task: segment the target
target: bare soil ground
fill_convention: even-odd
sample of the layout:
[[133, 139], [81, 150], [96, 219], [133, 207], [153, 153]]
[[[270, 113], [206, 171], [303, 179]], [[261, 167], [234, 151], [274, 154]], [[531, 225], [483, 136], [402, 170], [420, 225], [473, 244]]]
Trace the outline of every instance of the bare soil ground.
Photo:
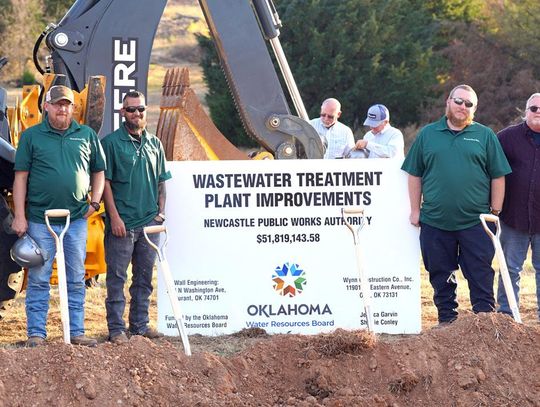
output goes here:
[[[10, 312], [0, 323], [0, 407], [23, 406], [173, 406], [389, 406], [462, 406], [467, 407], [540, 406], [540, 326], [537, 322], [533, 272], [529, 263], [523, 275], [521, 305], [523, 325], [518, 325], [509, 317], [497, 313], [475, 315], [469, 312], [466, 281], [459, 277], [460, 317], [453, 325], [436, 329], [436, 313], [431, 300], [432, 292], [422, 271], [422, 333], [418, 335], [371, 335], [364, 331], [337, 330], [333, 333], [309, 336], [297, 335], [268, 335], [261, 329], [244, 330], [231, 335], [213, 337], [189, 336], [193, 356], [186, 357], [179, 337], [167, 337], [151, 341], [139, 336], [131, 337], [127, 345], [114, 345], [107, 341], [104, 304], [106, 293], [103, 283], [87, 291], [86, 323], [87, 333], [100, 341], [95, 349], [63, 345], [57, 293], [53, 288], [49, 317], [47, 345], [32, 349], [24, 347], [25, 334], [24, 293], [19, 296]], [[151, 322], [157, 319], [156, 297], [154, 293], [151, 304]]]
[[[0, 350], [0, 406], [116, 406], [120, 405], [187, 406], [472, 406], [540, 406], [540, 327], [515, 324], [509, 317], [493, 313], [480, 315], [466, 314], [448, 327], [428, 330], [421, 335], [397, 338], [376, 338], [364, 332], [337, 330], [333, 333], [313, 336], [289, 335], [266, 335], [262, 330], [252, 329], [221, 339], [241, 344], [243, 351], [228, 356], [197, 349], [191, 357], [184, 356], [179, 341], [170, 339], [149, 340], [139, 336], [132, 337], [126, 345], [101, 344], [96, 348], [73, 347], [56, 341], [41, 348]], [[201, 338], [193, 337], [195, 349], [199, 348]]]

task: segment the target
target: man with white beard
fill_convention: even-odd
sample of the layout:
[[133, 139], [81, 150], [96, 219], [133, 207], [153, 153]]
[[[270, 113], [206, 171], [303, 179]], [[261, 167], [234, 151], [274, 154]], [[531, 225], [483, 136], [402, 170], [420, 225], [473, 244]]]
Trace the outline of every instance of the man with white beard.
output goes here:
[[[540, 160], [540, 93], [533, 93], [526, 102], [525, 116], [522, 123], [505, 128], [498, 133], [500, 143], [512, 169], [512, 173], [506, 176], [506, 195], [500, 216], [501, 222], [501, 241], [517, 302], [519, 305], [520, 274], [530, 246], [532, 257], [532, 262], [536, 275], [536, 287], [538, 311], [538, 316], [540, 320]], [[512, 315], [504, 288], [499, 277], [498, 301], [500, 312]]]

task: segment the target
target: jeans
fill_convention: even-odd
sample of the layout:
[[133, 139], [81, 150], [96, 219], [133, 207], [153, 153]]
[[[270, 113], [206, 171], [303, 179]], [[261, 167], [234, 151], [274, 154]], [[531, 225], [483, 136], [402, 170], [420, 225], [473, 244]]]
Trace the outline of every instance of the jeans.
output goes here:
[[[532, 264], [535, 270], [537, 303], [538, 311], [538, 318], [540, 318], [540, 234], [531, 234], [519, 231], [501, 222], [501, 243], [504, 253], [514, 292], [518, 306], [519, 306], [520, 274], [527, 256], [530, 245], [532, 254]], [[499, 275], [498, 296], [499, 311], [511, 315], [512, 315], [502, 280]]]
[[[132, 281], [129, 291], [131, 296], [129, 314], [129, 331], [133, 334], [143, 334], [148, 330], [149, 316], [149, 299], [153, 289], [152, 282], [153, 268], [157, 253], [144, 238], [143, 227], [127, 230], [126, 237], [115, 237], [110, 230], [105, 233], [105, 248], [107, 268], [106, 280], [107, 290], [106, 307], [109, 336], [112, 337], [126, 330], [125, 323], [123, 317], [126, 301], [124, 293], [124, 286], [127, 280], [127, 269], [131, 261], [132, 265]], [[149, 234], [148, 236], [154, 244], [159, 245], [159, 234]], [[153, 219], [147, 226], [159, 224]]]
[[[50, 294], [50, 279], [52, 272], [52, 265], [56, 252], [55, 240], [48, 230], [45, 224], [29, 222], [27, 233], [36, 241], [40, 248], [48, 253], [48, 259], [43, 266], [30, 268], [28, 272], [28, 278], [26, 294], [27, 333], [29, 337], [34, 336], [46, 338], [46, 326]], [[65, 255], [68, 304], [70, 323], [70, 337], [76, 337], [84, 334], [84, 318], [85, 284], [84, 280], [85, 272], [84, 264], [86, 255], [87, 229], [87, 219], [80, 219], [72, 221], [63, 239], [63, 246]], [[55, 233], [59, 236], [64, 227], [64, 223], [60, 225], [51, 225]]]
[[[420, 243], [424, 264], [429, 274], [430, 282], [434, 290], [434, 302], [437, 308], [439, 322], [450, 322], [457, 318], [457, 284], [452, 274], [460, 267], [468, 282], [473, 313], [495, 311], [495, 304], [493, 284], [494, 280], [494, 271], [491, 266], [494, 255], [494, 248], [491, 240], [480, 223], [464, 230], [452, 231], [445, 231], [425, 224], [421, 224]], [[493, 224], [488, 227], [493, 228]]]

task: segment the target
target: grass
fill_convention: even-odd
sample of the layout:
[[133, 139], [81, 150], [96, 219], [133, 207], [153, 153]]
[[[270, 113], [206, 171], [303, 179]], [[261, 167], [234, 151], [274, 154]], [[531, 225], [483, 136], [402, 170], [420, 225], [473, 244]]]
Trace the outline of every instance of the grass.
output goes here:
[[[86, 304], [86, 316], [85, 323], [87, 334], [103, 341], [107, 338], [106, 316], [104, 303], [106, 296], [105, 275], [99, 275], [98, 286], [87, 289]], [[24, 308], [24, 292], [17, 297], [13, 306], [4, 319], [0, 320], [0, 348], [10, 348], [15, 344], [26, 340], [26, 320]], [[537, 313], [535, 279], [534, 270], [528, 260], [522, 273], [520, 309], [523, 322], [527, 324], [537, 324]], [[422, 325], [424, 330], [437, 324], [437, 313], [432, 301], [433, 292], [428, 279], [427, 273], [422, 268], [421, 277]], [[49, 338], [53, 340], [61, 340], [62, 336], [58, 296], [56, 286], [51, 291], [50, 309], [47, 327]], [[458, 276], [458, 299], [460, 306], [460, 311], [470, 310], [467, 284], [459, 271]], [[156, 290], [151, 296], [150, 313], [151, 325], [155, 326], [157, 315], [157, 309]], [[125, 294], [129, 301], [129, 295], [126, 284]], [[154, 287], [157, 286], [156, 277], [154, 277]]]

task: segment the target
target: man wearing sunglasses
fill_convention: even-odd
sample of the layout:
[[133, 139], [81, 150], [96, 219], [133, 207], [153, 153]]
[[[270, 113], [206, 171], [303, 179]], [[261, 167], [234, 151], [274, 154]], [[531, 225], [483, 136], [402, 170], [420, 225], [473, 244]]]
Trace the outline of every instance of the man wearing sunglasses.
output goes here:
[[[105, 249], [107, 269], [106, 281], [107, 289], [106, 305], [109, 340], [115, 344], [127, 343], [126, 327], [123, 317], [125, 306], [124, 286], [127, 280], [127, 268], [131, 261], [132, 267], [132, 282], [130, 288], [129, 332], [133, 335], [141, 335], [152, 339], [163, 335], [148, 326], [149, 320], [149, 299], [153, 289], [151, 282], [156, 253], [144, 238], [143, 227], [164, 223], [165, 219], [165, 202], [166, 198], [165, 181], [172, 177], [165, 167], [165, 154], [160, 139], [146, 131], [146, 108], [144, 95], [137, 91], [131, 91], [124, 96], [121, 112], [124, 121], [120, 128], [104, 138], [102, 142], [107, 161], [107, 165], [104, 198], [106, 209]], [[155, 244], [159, 244], [159, 234], [148, 235]]]
[[[519, 305], [520, 274], [530, 246], [532, 255], [532, 262], [536, 275], [536, 288], [538, 312], [538, 316], [540, 320], [540, 164], [538, 160], [540, 156], [540, 93], [534, 93], [527, 99], [524, 119], [522, 123], [508, 127], [498, 133], [499, 140], [512, 169], [512, 173], [506, 176], [506, 195], [500, 216], [502, 233], [501, 241], [517, 302]], [[499, 276], [498, 300], [499, 311], [507, 314], [512, 315], [504, 288]]]
[[321, 138], [326, 148], [324, 159], [328, 159], [343, 158], [345, 154], [354, 148], [354, 137], [352, 131], [349, 127], [338, 121], [341, 114], [341, 104], [337, 99], [329, 98], [322, 103], [320, 113], [320, 117], [315, 119], [310, 120], [310, 124], [314, 127]]
[[495, 311], [495, 302], [493, 289], [494, 273], [491, 264], [494, 254], [492, 242], [481, 226], [479, 215], [491, 212], [498, 215], [502, 207], [505, 188], [505, 177], [511, 170], [497, 138], [491, 129], [473, 121], [478, 99], [474, 90], [469, 85], [459, 85], [452, 90], [446, 102], [446, 114], [441, 119], [422, 128], [403, 163], [402, 169], [409, 174], [408, 181], [411, 210], [410, 223], [420, 227], [420, 242], [423, 260], [434, 291], [434, 302], [437, 308], [439, 324], [443, 325], [453, 322], [457, 317], [457, 286], [454, 273], [459, 267], [468, 282], [472, 307], [474, 313]]

